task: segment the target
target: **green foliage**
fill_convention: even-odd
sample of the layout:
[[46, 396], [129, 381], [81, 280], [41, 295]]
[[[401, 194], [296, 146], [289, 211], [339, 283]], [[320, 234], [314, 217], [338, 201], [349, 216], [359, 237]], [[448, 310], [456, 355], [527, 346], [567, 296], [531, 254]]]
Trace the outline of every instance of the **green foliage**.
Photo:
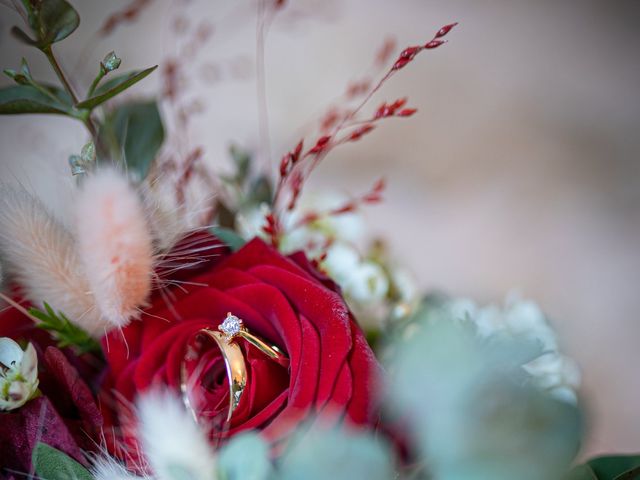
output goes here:
[[94, 95], [87, 99], [80, 102], [76, 105], [77, 108], [92, 109], [104, 103], [137, 83], [146, 77], [156, 69], [157, 65], [143, 70], [130, 72], [116, 77], [106, 82], [95, 90]]
[[232, 145], [229, 150], [231, 156], [235, 167], [235, 173], [234, 180], [239, 184], [243, 184], [246, 180], [250, 172], [251, 162], [252, 159], [250, 153], [234, 145]]
[[48, 480], [93, 480], [93, 476], [80, 464], [62, 452], [39, 441], [33, 451], [32, 458], [32, 464], [38, 477]]
[[580, 465], [574, 468], [569, 475], [566, 480], [636, 480], [640, 479], [640, 455], [618, 455], [616, 456], [604, 456], [591, 459], [586, 464]]
[[100, 140], [108, 149], [110, 158], [123, 164], [131, 178], [135, 181], [141, 181], [146, 177], [164, 141], [164, 129], [157, 103], [153, 100], [122, 104], [108, 113], [100, 132]]
[[58, 114], [71, 115], [71, 102], [69, 96], [62, 90], [57, 87], [48, 85], [40, 85], [40, 89], [30, 85], [15, 85], [0, 89], [0, 114], [31, 114], [35, 113], [48, 114]]
[[270, 475], [272, 468], [269, 458], [269, 447], [259, 434], [250, 432], [237, 435], [219, 451], [218, 464], [221, 478], [228, 480], [266, 480]]
[[380, 440], [368, 433], [360, 432], [352, 432], [342, 428], [327, 428], [316, 425], [305, 432], [303, 428], [290, 442], [291, 449], [285, 453], [278, 467], [278, 479], [285, 480], [297, 480], [301, 479], [310, 480], [353, 480], [357, 479], [378, 480], [387, 480], [396, 478], [391, 452], [388, 446]]
[[30, 308], [29, 313], [40, 321], [36, 327], [49, 331], [57, 339], [59, 348], [73, 347], [79, 354], [90, 353], [97, 353], [101, 354], [101, 345], [87, 333], [79, 327], [75, 325], [62, 313], [56, 314], [54, 310], [45, 301], [44, 306], [45, 310], [44, 312], [35, 308]]
[[36, 39], [33, 39], [18, 27], [13, 27], [12, 32], [16, 38], [29, 45], [35, 46], [44, 51], [54, 43], [61, 41], [75, 31], [79, 24], [80, 20], [79, 16], [75, 9], [65, 0], [44, 0], [40, 1], [22, 0], [22, 3], [26, 10], [29, 27]]
[[221, 227], [210, 227], [210, 232], [218, 238], [229, 247], [232, 251], [236, 251], [240, 249], [246, 243], [244, 239], [234, 231], [232, 229]]

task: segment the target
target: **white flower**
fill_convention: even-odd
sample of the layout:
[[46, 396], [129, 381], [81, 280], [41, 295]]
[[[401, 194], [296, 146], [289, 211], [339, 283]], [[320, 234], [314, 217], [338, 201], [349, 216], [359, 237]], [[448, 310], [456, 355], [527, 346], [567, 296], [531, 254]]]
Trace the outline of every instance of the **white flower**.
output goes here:
[[38, 386], [37, 355], [35, 350], [32, 344], [28, 344], [27, 348], [24, 352], [15, 341], [6, 337], [0, 337], [0, 410], [5, 411], [13, 410], [18, 408], [25, 404], [36, 392]]
[[345, 243], [335, 243], [327, 249], [327, 255], [322, 264], [323, 268], [331, 278], [342, 286], [347, 282], [350, 276], [358, 266], [360, 262], [360, 256], [356, 249]]
[[235, 217], [238, 232], [244, 239], [249, 240], [255, 237], [265, 238], [266, 236], [262, 228], [266, 225], [266, 218], [270, 211], [269, 207], [265, 202], [257, 207], [254, 207], [242, 210]]
[[355, 301], [364, 304], [377, 302], [383, 299], [387, 294], [389, 287], [389, 281], [384, 271], [378, 264], [368, 261], [364, 261], [357, 266], [349, 276], [344, 285], [346, 295]]
[[413, 303], [417, 299], [419, 294], [415, 279], [411, 272], [407, 269], [403, 267], [394, 267], [391, 272], [391, 281], [401, 302]]

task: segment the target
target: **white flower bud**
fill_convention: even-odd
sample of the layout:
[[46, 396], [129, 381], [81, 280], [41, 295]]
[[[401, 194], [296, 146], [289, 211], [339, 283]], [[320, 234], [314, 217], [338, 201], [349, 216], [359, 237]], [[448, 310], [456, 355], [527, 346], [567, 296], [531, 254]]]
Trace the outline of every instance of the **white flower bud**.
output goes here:
[[369, 261], [366, 261], [359, 264], [355, 269], [351, 271], [344, 285], [346, 295], [355, 301], [361, 303], [370, 303], [382, 300], [388, 292], [389, 282], [384, 270], [377, 264]]
[[0, 411], [7, 411], [17, 409], [26, 403], [36, 392], [38, 386], [37, 367], [37, 355], [33, 345], [29, 343], [26, 350], [24, 352], [15, 341], [6, 337], [0, 337]]

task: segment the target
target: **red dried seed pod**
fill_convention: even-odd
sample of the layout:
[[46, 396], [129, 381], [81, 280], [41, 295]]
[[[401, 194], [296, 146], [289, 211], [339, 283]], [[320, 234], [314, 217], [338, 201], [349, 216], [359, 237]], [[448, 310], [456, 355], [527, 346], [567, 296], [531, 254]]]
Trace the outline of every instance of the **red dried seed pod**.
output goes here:
[[285, 177], [289, 170], [289, 162], [290, 154], [286, 154], [288, 155], [283, 156], [280, 165], [280, 175], [281, 177]]
[[303, 140], [300, 140], [295, 149], [292, 156], [292, 163], [294, 164], [299, 160], [303, 147]]
[[440, 38], [448, 34], [454, 27], [458, 25], [458, 22], [454, 22], [456, 23], [449, 24], [442, 27], [436, 34], [434, 38], [435, 39]]
[[373, 124], [367, 124], [360, 127], [352, 132], [349, 137], [350, 140], [356, 140], [360, 138], [364, 135], [370, 132], [375, 128]]
[[324, 136], [319, 138], [316, 144], [309, 152], [309, 153], [314, 154], [320, 153], [322, 151], [327, 147], [331, 138], [331, 136]]
[[417, 111], [418, 110], [414, 108], [410, 108], [408, 109], [404, 109], [397, 113], [397, 116], [404, 117], [409, 117], [416, 113]]
[[394, 38], [390, 37], [385, 40], [383, 44], [380, 48], [376, 55], [376, 62], [378, 65], [382, 65], [386, 64], [393, 52], [396, 46], [396, 42]]
[[395, 102], [388, 106], [391, 111], [391, 113], [393, 113], [398, 109], [404, 106], [408, 100], [407, 97], [405, 97], [395, 101]]
[[402, 68], [414, 58], [416, 54], [420, 52], [423, 47], [419, 46], [413, 46], [409, 47], [402, 51], [396, 62], [392, 68], [392, 70], [397, 70]]
[[425, 44], [424, 48], [427, 49], [433, 49], [438, 47], [446, 43], [446, 40], [431, 40], [431, 41], [426, 44]]
[[385, 113], [388, 109], [388, 107], [386, 103], [382, 103], [378, 108], [375, 113], [374, 116], [375, 119], [381, 118], [381, 117], [385, 116]]

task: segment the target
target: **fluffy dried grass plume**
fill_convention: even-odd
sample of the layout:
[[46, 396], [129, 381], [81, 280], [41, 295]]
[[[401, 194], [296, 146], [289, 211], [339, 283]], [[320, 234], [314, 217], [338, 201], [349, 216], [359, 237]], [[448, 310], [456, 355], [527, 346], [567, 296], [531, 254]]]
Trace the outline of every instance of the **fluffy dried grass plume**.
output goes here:
[[150, 229], [151, 229], [155, 245], [159, 251], [168, 251], [178, 243], [187, 233], [190, 230], [185, 220], [185, 213], [174, 197], [174, 185], [157, 180], [145, 180], [141, 185], [140, 189]]
[[140, 398], [137, 407], [142, 448], [156, 479], [161, 480], [171, 480], [176, 478], [174, 474], [178, 470], [182, 473], [182, 477], [197, 480], [213, 480], [217, 479], [215, 455], [208, 442], [205, 434], [199, 427], [178, 398], [166, 392], [150, 392]]
[[78, 250], [90, 286], [101, 314], [115, 326], [120, 327], [125, 325], [140, 313], [140, 308], [146, 303], [151, 289], [153, 266], [153, 258], [152, 241], [141, 201], [137, 193], [124, 176], [111, 169], [103, 169], [96, 172], [85, 181], [76, 203], [76, 225], [78, 241]]
[[95, 480], [153, 480], [153, 477], [145, 475], [141, 477], [130, 472], [123, 466], [106, 455], [105, 456], [96, 458], [91, 469], [93, 476]]
[[26, 298], [39, 307], [46, 300], [54, 309], [64, 312], [70, 319], [93, 335], [98, 336], [104, 334], [105, 323], [95, 308], [95, 301], [85, 276], [70, 232], [51, 215], [40, 201], [21, 186], [0, 185], [0, 255], [6, 270], [5, 274], [13, 278], [23, 288]]

